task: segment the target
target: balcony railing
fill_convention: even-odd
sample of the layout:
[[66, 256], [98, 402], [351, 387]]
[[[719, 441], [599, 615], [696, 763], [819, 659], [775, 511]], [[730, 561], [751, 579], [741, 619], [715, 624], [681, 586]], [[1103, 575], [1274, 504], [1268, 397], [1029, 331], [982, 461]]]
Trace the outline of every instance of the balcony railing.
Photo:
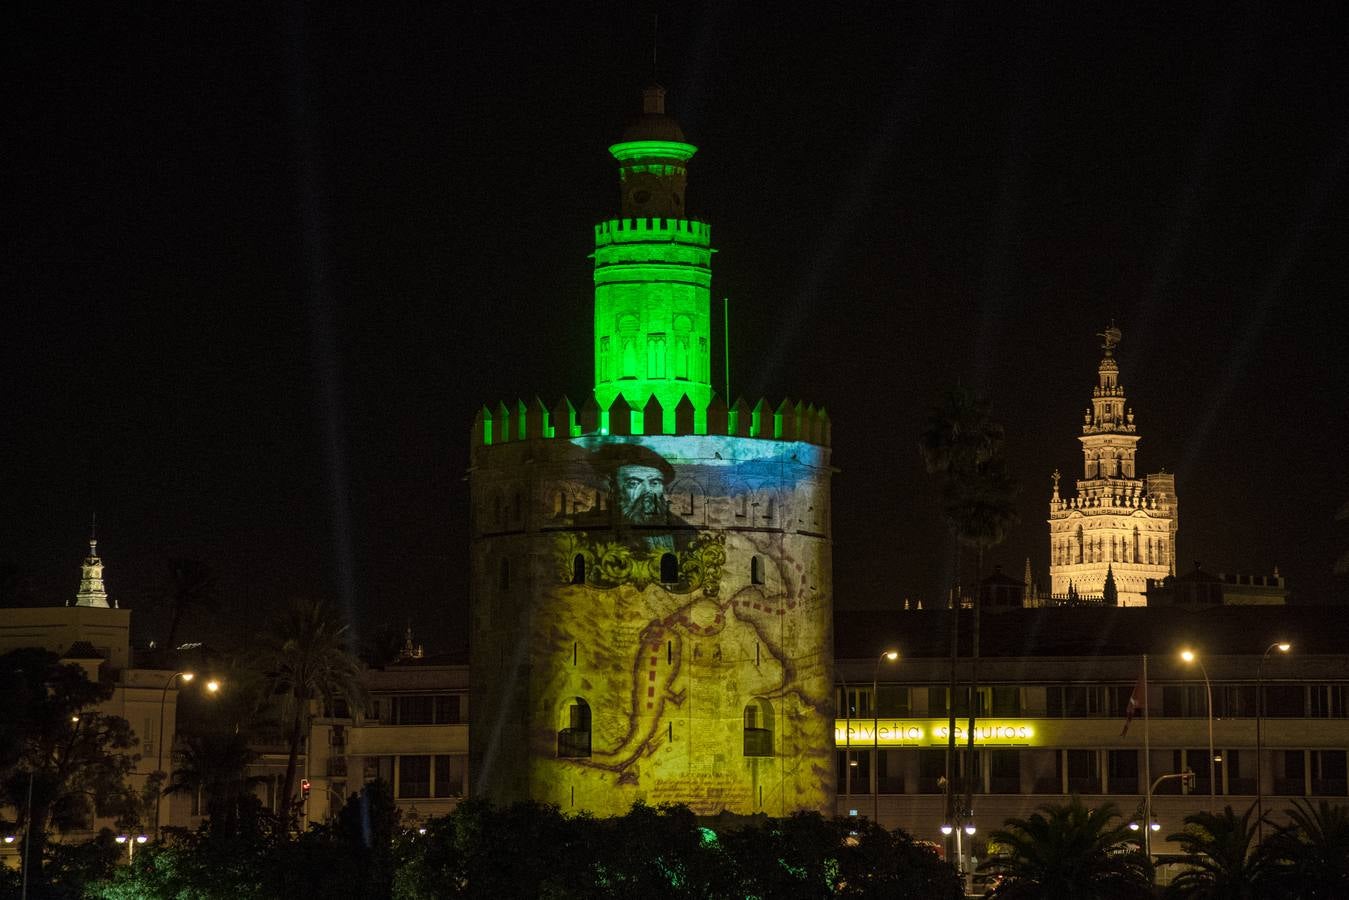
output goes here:
[[773, 733], [771, 729], [755, 728], [744, 728], [744, 737], [743, 754], [747, 757], [773, 757]]
[[1020, 793], [1020, 780], [1019, 776], [990, 776], [990, 793], [995, 794], [1016, 794]]
[[591, 754], [591, 732], [587, 730], [566, 728], [558, 732], [557, 754], [559, 758], [589, 758]]
[[1305, 784], [1303, 778], [1298, 777], [1294, 778], [1274, 778], [1274, 794], [1285, 796], [1303, 796], [1305, 793]]

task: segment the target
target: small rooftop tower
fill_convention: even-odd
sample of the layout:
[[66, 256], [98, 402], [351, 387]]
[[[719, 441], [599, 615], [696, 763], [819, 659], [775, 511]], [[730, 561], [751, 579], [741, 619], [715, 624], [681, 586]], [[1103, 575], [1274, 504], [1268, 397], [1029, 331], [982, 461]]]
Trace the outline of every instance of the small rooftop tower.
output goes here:
[[115, 608], [115, 604], [110, 604], [103, 580], [103, 564], [97, 554], [97, 544], [95, 526], [91, 524], [91, 532], [89, 542], [89, 552], [82, 566], [82, 575], [74, 606], [105, 608]]
[[[674, 433], [674, 410], [685, 395], [692, 404], [696, 422], [703, 425], [711, 396], [710, 273], [711, 250], [709, 225], [685, 217], [687, 163], [698, 148], [686, 142], [680, 125], [665, 112], [664, 88], [652, 85], [643, 94], [643, 113], [632, 121], [609, 151], [619, 164], [621, 217], [595, 226], [594, 283], [595, 396], [601, 409], [607, 412], [620, 393], [637, 415], [654, 395], [664, 410], [663, 432]], [[625, 423], [617, 431], [628, 433]]]

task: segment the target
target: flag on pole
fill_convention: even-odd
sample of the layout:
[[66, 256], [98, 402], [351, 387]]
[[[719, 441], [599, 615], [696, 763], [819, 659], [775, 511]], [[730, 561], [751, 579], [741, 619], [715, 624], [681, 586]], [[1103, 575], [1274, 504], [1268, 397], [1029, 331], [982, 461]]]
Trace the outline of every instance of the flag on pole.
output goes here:
[[1125, 736], [1132, 721], [1139, 711], [1147, 707], [1147, 683], [1145, 674], [1141, 673], [1129, 698], [1125, 712], [1125, 721], [1121, 736]]

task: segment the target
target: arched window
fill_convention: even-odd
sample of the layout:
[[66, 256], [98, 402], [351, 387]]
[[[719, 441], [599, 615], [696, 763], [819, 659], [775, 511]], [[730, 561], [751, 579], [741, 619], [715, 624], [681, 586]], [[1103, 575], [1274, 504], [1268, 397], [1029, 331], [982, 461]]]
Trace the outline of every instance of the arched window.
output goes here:
[[750, 574], [751, 584], [758, 585], [764, 584], [763, 569], [763, 564], [761, 558], [756, 555], [751, 557]]
[[585, 584], [586, 580], [586, 562], [584, 556], [578, 553], [574, 557], [572, 561], [572, 584]]
[[510, 590], [510, 562], [508, 558], [503, 558], [499, 561], [498, 574], [498, 590], [504, 592]]
[[771, 703], [765, 699], [755, 698], [744, 709], [744, 745], [743, 755], [749, 757], [773, 757], [773, 729], [774, 715]]
[[672, 553], [667, 553], [662, 554], [660, 561], [660, 579], [662, 583], [673, 584], [679, 582], [679, 569], [677, 557]]
[[587, 701], [578, 697], [574, 697], [565, 703], [562, 712], [561, 727], [558, 732], [558, 747], [557, 754], [559, 758], [589, 758], [591, 754], [591, 711]]

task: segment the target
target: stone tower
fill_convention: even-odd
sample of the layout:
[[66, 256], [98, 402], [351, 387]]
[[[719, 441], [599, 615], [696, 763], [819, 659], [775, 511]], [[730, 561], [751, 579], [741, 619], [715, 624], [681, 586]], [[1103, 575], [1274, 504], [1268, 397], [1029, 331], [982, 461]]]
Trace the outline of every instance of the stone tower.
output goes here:
[[696, 151], [664, 108], [661, 88], [646, 91], [643, 114], [610, 150], [619, 163], [622, 214], [595, 227], [595, 389], [579, 407], [564, 397], [550, 407], [538, 400], [482, 408], [474, 421], [471, 458], [473, 687], [472, 772], [474, 793], [501, 802], [528, 798], [603, 815], [626, 812], [634, 801], [686, 803], [701, 814], [827, 810], [832, 802], [831, 691], [830, 420], [821, 408], [788, 401], [728, 404], [710, 389], [710, 229], [685, 214], [686, 163]]
[[1076, 481], [1076, 495], [1061, 495], [1059, 472], [1054, 473], [1049, 522], [1051, 591], [1058, 596], [1067, 595], [1071, 584], [1081, 595], [1104, 595], [1108, 575], [1112, 575], [1119, 605], [1144, 605], [1147, 579], [1159, 579], [1174, 573], [1175, 538], [1179, 513], [1173, 474], [1136, 475], [1136, 450], [1139, 439], [1132, 409], [1128, 408], [1114, 352], [1123, 335], [1113, 324], [1103, 333], [1103, 356], [1098, 368], [1098, 381], [1082, 424], [1083, 477]]

